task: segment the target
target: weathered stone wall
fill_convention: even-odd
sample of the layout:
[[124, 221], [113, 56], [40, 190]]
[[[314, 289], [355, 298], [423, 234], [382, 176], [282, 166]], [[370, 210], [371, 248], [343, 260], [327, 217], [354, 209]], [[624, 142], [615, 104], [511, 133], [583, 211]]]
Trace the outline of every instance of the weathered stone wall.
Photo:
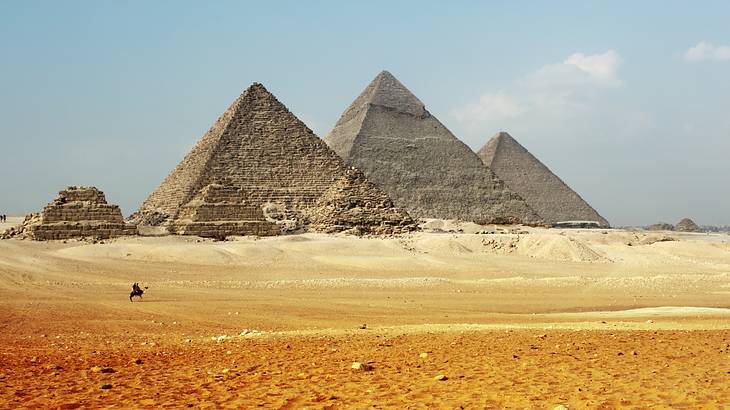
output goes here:
[[539, 224], [542, 220], [520, 197], [506, 188], [472, 151], [426, 110], [424, 105], [388, 72], [381, 72], [345, 112], [325, 140], [347, 163], [363, 171], [368, 178], [387, 193], [399, 207], [404, 207], [413, 218], [433, 218], [466, 220], [481, 223], [516, 223]]
[[[316, 206], [316, 202], [338, 179], [346, 174], [347, 168], [342, 159], [260, 84], [254, 84], [239, 97], [213, 127], [146, 201], [135, 215], [133, 219], [174, 225], [172, 230], [178, 233], [190, 233], [192, 228], [181, 228], [199, 218], [198, 222], [206, 220], [219, 222], [256, 217], [252, 209], [271, 202], [289, 213], [303, 213]], [[212, 205], [209, 200], [198, 199], [198, 193], [210, 186], [218, 185], [240, 189], [243, 196], [236, 204], [249, 203], [249, 208], [233, 204], [229, 198]], [[241, 228], [245, 230], [231, 234], [259, 234], [269, 228], [258, 224], [222, 224], [220, 230]], [[203, 202], [196, 203], [194, 197]]]
[[126, 235], [133, 235], [137, 233], [136, 227], [125, 223], [120, 210], [118, 206], [107, 204], [104, 193], [93, 187], [69, 187], [59, 193], [58, 197], [46, 206], [39, 215], [26, 218], [22, 226], [14, 230], [17, 234], [38, 240], [53, 240], [77, 238], [81, 237], [108, 238]]
[[609, 226], [608, 222], [574, 191], [527, 150], [508, 134], [503, 131], [496, 135], [481, 148], [478, 153], [484, 164], [506, 183], [509, 188], [519, 194], [548, 224], [554, 224], [558, 222], [579, 220], [586, 221], [596, 221], [602, 226]]

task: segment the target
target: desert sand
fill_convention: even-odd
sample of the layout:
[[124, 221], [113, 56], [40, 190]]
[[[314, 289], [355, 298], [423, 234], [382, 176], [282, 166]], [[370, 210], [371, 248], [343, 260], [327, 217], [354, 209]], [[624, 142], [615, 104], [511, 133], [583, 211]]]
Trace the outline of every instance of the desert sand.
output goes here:
[[[87, 241], [44, 242], [0, 240], [0, 408], [192, 407], [273, 408], [551, 408], [727, 408], [730, 404], [730, 235], [612, 230], [550, 230], [537, 228], [480, 226], [430, 220], [429, 231], [382, 239], [337, 235], [307, 234], [267, 238], [239, 237], [222, 243], [193, 237], [128, 237], [94, 243]], [[127, 299], [132, 281], [149, 287], [142, 301]], [[353, 361], [361, 363], [370, 370], [352, 370]]]

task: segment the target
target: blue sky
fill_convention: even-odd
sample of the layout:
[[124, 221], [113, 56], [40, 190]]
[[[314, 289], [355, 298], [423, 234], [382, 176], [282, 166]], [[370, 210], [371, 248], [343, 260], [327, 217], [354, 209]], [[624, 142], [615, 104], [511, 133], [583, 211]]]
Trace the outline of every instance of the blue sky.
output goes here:
[[659, 221], [675, 222], [687, 215], [702, 224], [730, 224], [730, 31], [728, 2], [634, 1], [432, 2], [422, 0], [393, 2], [282, 1], [278, 2], [90, 1], [0, 1], [0, 173], [3, 177], [0, 212], [23, 213], [40, 209], [67, 185], [95, 185], [130, 215], [232, 101], [250, 82], [261, 82], [319, 135], [327, 134], [347, 106], [379, 71], [387, 68], [426, 104], [427, 109], [473, 149], [479, 149], [496, 131], [507, 130], [615, 225], [647, 224]]

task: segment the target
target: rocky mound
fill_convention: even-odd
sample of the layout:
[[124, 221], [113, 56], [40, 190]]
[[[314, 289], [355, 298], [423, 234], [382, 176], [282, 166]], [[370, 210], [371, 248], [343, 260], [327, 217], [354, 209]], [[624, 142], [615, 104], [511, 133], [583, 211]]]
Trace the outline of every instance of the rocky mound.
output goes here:
[[646, 227], [646, 230], [655, 231], [663, 231], [661, 230], [671, 231], [675, 230], [675, 226], [671, 224], [662, 222], [654, 224], [653, 224]]

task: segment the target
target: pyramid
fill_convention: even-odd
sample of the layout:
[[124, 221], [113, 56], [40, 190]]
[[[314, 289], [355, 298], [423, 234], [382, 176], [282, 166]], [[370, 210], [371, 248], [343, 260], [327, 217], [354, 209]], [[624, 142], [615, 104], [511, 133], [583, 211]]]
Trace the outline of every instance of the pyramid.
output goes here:
[[[390, 233], [403, 233], [414, 229], [415, 225], [407, 214], [401, 209], [394, 206], [392, 201], [387, 195], [368, 180], [362, 172], [351, 167], [345, 175], [340, 177], [322, 196], [317, 202], [316, 211], [310, 217], [312, 226], [326, 232], [355, 231], [361, 234], [367, 234], [378, 235]], [[373, 208], [379, 212], [372, 212]]]
[[684, 218], [675, 225], [675, 231], [686, 232], [703, 232], [703, 229], [696, 224], [692, 219], [688, 218]]
[[565, 221], [595, 221], [601, 226], [608, 227], [609, 223], [573, 190], [506, 132], [500, 132], [485, 144], [477, 153], [483, 162], [487, 166], [513, 190], [517, 193], [548, 223], [552, 224]]
[[3, 238], [18, 237], [39, 240], [58, 240], [75, 238], [90, 237], [105, 239], [125, 235], [135, 235], [137, 231], [134, 225], [126, 224], [123, 219], [120, 208], [116, 205], [108, 204], [103, 192], [94, 187], [82, 187], [70, 186], [59, 192], [58, 196], [39, 213], [33, 213], [27, 216], [22, 224], [17, 227], [12, 228], [4, 233]]
[[[286, 226], [306, 224], [310, 214], [316, 213], [321, 216], [324, 211], [317, 208], [320, 197], [348, 172], [348, 167], [333, 151], [260, 84], [254, 83], [237, 98], [163, 182], [144, 202], [131, 219], [143, 225], [164, 225], [173, 233], [217, 237], [232, 235], [274, 235], [286, 230]], [[397, 213], [398, 220], [389, 220], [387, 226], [409, 225], [410, 220], [405, 212]], [[383, 209], [365, 207], [360, 211], [380, 213]], [[378, 189], [374, 186], [362, 191], [366, 192]], [[320, 224], [320, 229], [333, 230]]]
[[536, 224], [541, 222], [539, 216], [517, 195], [506, 188], [503, 182], [484, 166], [476, 155], [425, 109], [424, 104], [387, 71], [382, 71], [364, 90], [342, 115], [332, 131], [324, 138], [328, 145], [350, 165], [361, 170], [367, 178], [385, 191], [399, 207], [405, 208], [413, 218], [459, 219], [481, 223], [519, 223]]

